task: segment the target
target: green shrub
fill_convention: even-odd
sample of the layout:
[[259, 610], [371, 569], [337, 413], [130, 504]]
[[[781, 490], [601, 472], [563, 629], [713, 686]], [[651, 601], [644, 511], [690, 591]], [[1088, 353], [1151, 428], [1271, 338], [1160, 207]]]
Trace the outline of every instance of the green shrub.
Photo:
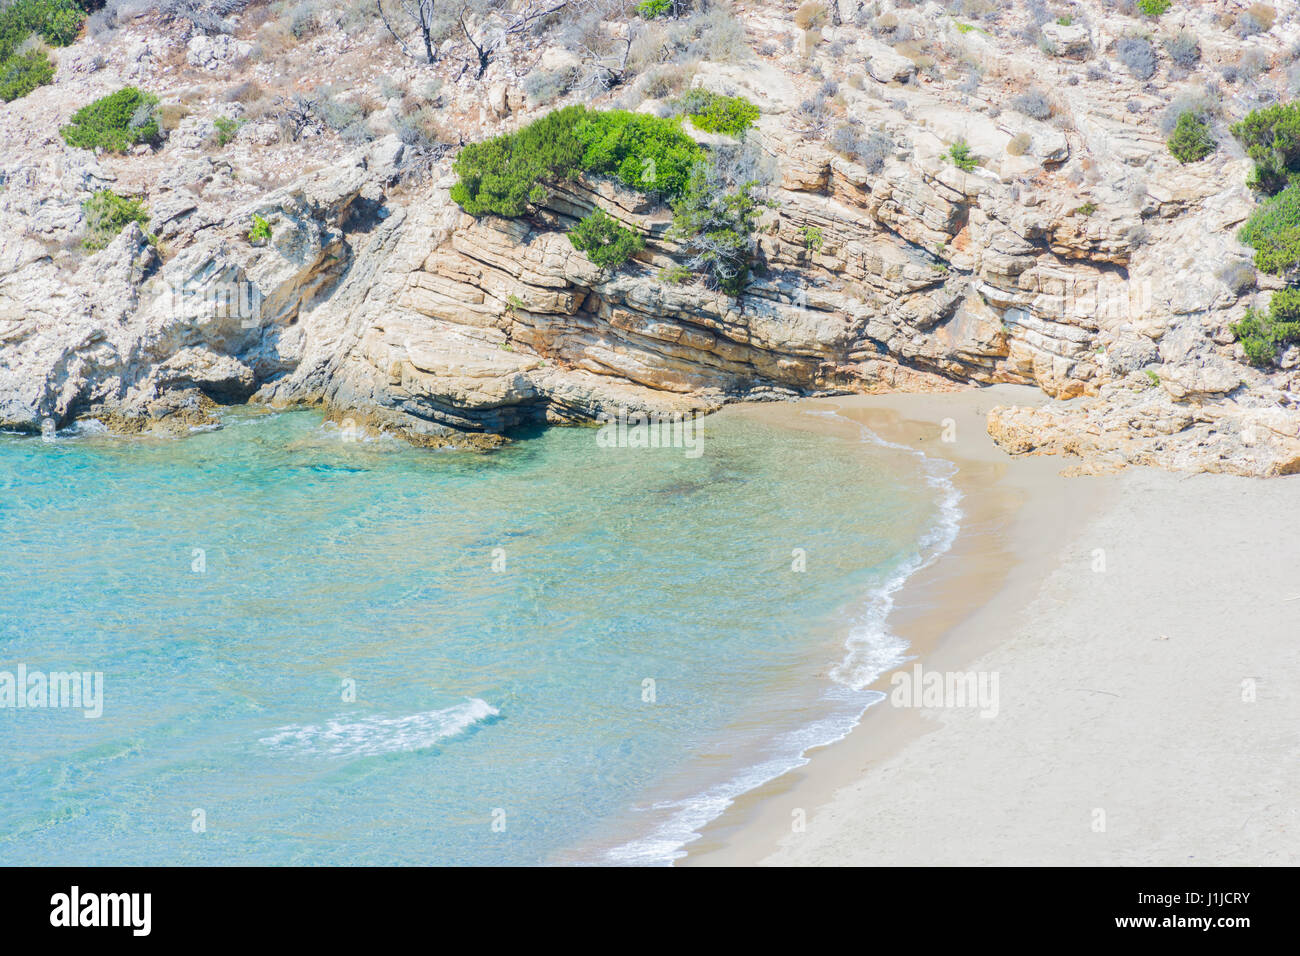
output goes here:
[[1137, 6], [1139, 11], [1145, 16], [1154, 18], [1160, 16], [1169, 10], [1171, 4], [1171, 0], [1137, 0]]
[[958, 140], [952, 144], [946, 155], [956, 166], [964, 171], [971, 171], [976, 167], [977, 161], [968, 144], [963, 140]]
[[0, 61], [9, 59], [30, 36], [36, 34], [53, 46], [67, 46], [75, 40], [85, 16], [81, 8], [74, 0], [17, 0], [0, 11]]
[[1292, 288], [1279, 291], [1273, 295], [1267, 313], [1249, 309], [1243, 319], [1232, 325], [1231, 329], [1252, 364], [1265, 367], [1274, 363], [1281, 348], [1300, 341], [1300, 289]]
[[1232, 133], [1242, 144], [1256, 165], [1249, 181], [1251, 187], [1273, 196], [1300, 178], [1300, 101], [1287, 104], [1278, 104], [1253, 111], [1244, 119], [1232, 127]]
[[805, 226], [800, 228], [799, 234], [804, 244], [805, 248], [808, 252], [815, 252], [820, 251], [824, 243], [824, 238], [822, 230], [818, 227], [812, 226]]
[[1255, 249], [1255, 264], [1259, 270], [1281, 275], [1300, 266], [1300, 182], [1296, 182], [1262, 204], [1252, 215], [1238, 233], [1239, 241]]
[[704, 153], [680, 128], [680, 121], [617, 110], [597, 113], [577, 104], [551, 113], [515, 132], [463, 147], [452, 167], [460, 179], [451, 189], [451, 198], [472, 215], [493, 214], [517, 218], [546, 199], [545, 179], [572, 179], [583, 172], [605, 173], [642, 192], [656, 192], [672, 198], [683, 190], [691, 167]]
[[685, 189], [693, 167], [704, 155], [703, 149], [681, 130], [679, 118], [668, 119], [620, 110], [587, 113], [575, 133], [584, 145], [582, 170], [615, 176], [631, 188], [672, 198], [680, 195]]
[[26, 95], [38, 86], [52, 82], [55, 69], [53, 62], [43, 50], [36, 49], [20, 54], [16, 51], [34, 34], [52, 46], [66, 46], [74, 41], [84, 19], [84, 12], [74, 0], [17, 0], [0, 9], [0, 98], [9, 103]]
[[570, 106], [547, 115], [515, 132], [465, 146], [457, 156], [453, 168], [460, 180], [451, 189], [451, 198], [471, 215], [493, 214], [510, 217], [522, 216], [531, 204], [541, 203], [547, 196], [541, 180], [549, 178], [574, 178], [581, 169], [583, 145], [575, 134], [575, 127], [586, 112], [583, 106]]
[[622, 225], [598, 207], [591, 214], [583, 218], [567, 235], [575, 248], [587, 254], [593, 263], [602, 268], [615, 267], [622, 264], [636, 252], [644, 247], [644, 241], [638, 233]]
[[1168, 148], [1172, 155], [1182, 164], [1199, 161], [1207, 156], [1215, 150], [1215, 143], [1209, 131], [1209, 127], [1193, 111], [1185, 111], [1178, 118], [1175, 128], [1168, 141]]
[[224, 147], [235, 138], [244, 121], [221, 116], [217, 116], [214, 120], [214, 130], [213, 139], [218, 147]]
[[250, 242], [260, 242], [269, 241], [272, 237], [272, 229], [268, 220], [254, 213], [251, 228], [247, 235]]
[[36, 49], [23, 54], [17, 55], [0, 62], [0, 100], [11, 102], [26, 95], [39, 86], [52, 83], [56, 66], [44, 50]]
[[114, 239], [129, 222], [136, 222], [142, 227], [148, 223], [150, 217], [146, 208], [140, 200], [124, 198], [108, 190], [99, 190], [83, 204], [88, 233], [83, 241], [85, 248], [92, 251], [104, 248]]
[[642, 0], [636, 6], [637, 13], [645, 20], [657, 19], [669, 16], [673, 12], [674, 6], [673, 0]]
[[160, 136], [157, 107], [159, 102], [157, 97], [133, 87], [126, 87], [81, 108], [73, 115], [69, 124], [60, 130], [63, 139], [71, 146], [89, 149], [101, 148], [113, 152], [124, 152], [136, 144], [157, 142]]
[[693, 126], [703, 131], [734, 136], [741, 135], [753, 126], [760, 114], [759, 108], [744, 97], [720, 95], [698, 87], [690, 90], [675, 102], [675, 106], [690, 119]]

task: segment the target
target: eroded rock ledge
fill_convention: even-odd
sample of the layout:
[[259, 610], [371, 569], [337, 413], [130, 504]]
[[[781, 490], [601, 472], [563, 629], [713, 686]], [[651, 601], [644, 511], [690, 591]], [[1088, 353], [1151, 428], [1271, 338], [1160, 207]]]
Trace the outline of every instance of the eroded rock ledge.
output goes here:
[[[208, 202], [233, 175], [219, 160], [183, 151], [154, 185], [150, 205], [163, 256], [134, 224], [71, 270], [58, 250], [77, 225], [79, 203], [113, 178], [86, 152], [48, 143], [58, 162], [20, 162], [5, 169], [4, 214], [22, 225], [0, 236], [0, 426], [29, 430], [95, 416], [119, 430], [184, 431], [211, 420], [212, 401], [326, 405], [334, 419], [403, 435], [419, 445], [493, 447], [513, 425], [589, 421], [602, 410], [711, 411], [729, 401], [837, 392], [944, 390], [1001, 382], [1035, 384], [1056, 401], [1040, 408], [997, 408], [989, 415], [990, 434], [1011, 453], [1077, 455], [1080, 471], [1136, 464], [1265, 476], [1300, 472], [1297, 354], [1268, 375], [1243, 363], [1228, 327], [1251, 303], [1254, 290], [1232, 289], [1217, 267], [1249, 256], [1232, 235], [1251, 210], [1244, 160], [1224, 160], [1210, 172], [1190, 173], [1097, 108], [1072, 136], [1023, 118], [995, 123], [915, 98], [904, 107], [869, 96], [851, 104], [904, 146], [875, 174], [792, 132], [787, 118], [797, 96], [778, 73], [704, 65], [700, 82], [749, 96], [765, 110], [756, 135], [780, 171], [777, 206], [761, 224], [758, 275], [742, 298], [662, 281], [660, 271], [678, 262], [665, 211], [602, 180], [563, 184], [529, 219], [470, 218], [450, 201], [447, 164], [418, 186], [399, 186], [407, 155], [392, 135], [261, 199]], [[648, 236], [645, 252], [616, 273], [600, 271], [564, 237], [563, 230], [597, 206]], [[1120, 187], [1081, 190], [1060, 176], [1062, 165], [1089, 148], [1120, 175], [1139, 159], [1157, 172], [1141, 206], [1119, 201]], [[959, 134], [993, 160], [964, 173], [941, 155]], [[254, 213], [272, 223], [271, 244], [255, 247], [243, 235]], [[1005, 148], [1014, 136], [1030, 145], [1014, 155]]]

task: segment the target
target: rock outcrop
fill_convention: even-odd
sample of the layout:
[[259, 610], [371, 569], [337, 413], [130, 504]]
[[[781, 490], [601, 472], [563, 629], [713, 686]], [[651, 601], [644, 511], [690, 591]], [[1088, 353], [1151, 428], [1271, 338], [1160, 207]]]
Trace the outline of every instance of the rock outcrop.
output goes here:
[[[335, 418], [401, 434], [416, 443], [492, 445], [514, 425], [588, 421], [605, 409], [707, 411], [733, 400], [845, 391], [940, 390], [1003, 382], [1035, 384], [1056, 401], [1040, 408], [998, 408], [990, 416], [990, 433], [1008, 452], [1077, 455], [1082, 471], [1148, 465], [1275, 476], [1300, 471], [1296, 362], [1267, 374], [1245, 364], [1228, 328], [1256, 298], [1223, 267], [1250, 261], [1232, 234], [1254, 206], [1244, 184], [1249, 163], [1228, 153], [1187, 170], [1127, 117], [1128, 84], [1074, 87], [1071, 125], [993, 111], [917, 79], [914, 61], [852, 27], [834, 26], [826, 34], [853, 43], [867, 60], [863, 86], [839, 90], [845, 112], [892, 139], [894, 154], [872, 170], [801, 132], [797, 113], [805, 92], [774, 64], [701, 65], [695, 82], [748, 97], [763, 108], [755, 137], [775, 165], [774, 208], [760, 223], [754, 280], [739, 298], [662, 278], [683, 256], [668, 236], [668, 211], [603, 180], [558, 184], [529, 217], [512, 220], [467, 217], [448, 197], [453, 176], [445, 158], [422, 179], [407, 175], [417, 159], [396, 135], [380, 138], [270, 192], [246, 191], [232, 166], [202, 150], [206, 131], [181, 124], [147, 192], [152, 219], [144, 231], [132, 223], [102, 252], [75, 253], [85, 198], [122, 180], [91, 154], [50, 141], [5, 157], [0, 244], [0, 426], [30, 430], [95, 416], [117, 428], [187, 429], [210, 420], [211, 402], [324, 403]], [[646, 249], [618, 271], [600, 270], [563, 233], [596, 206], [646, 236]], [[1038, 60], [1066, 74], [1101, 41], [1093, 32], [1061, 25]], [[943, 28], [945, 41], [1012, 77], [1024, 67], [982, 36]], [[184, 56], [200, 71], [216, 70], [249, 52], [228, 39], [190, 39]], [[497, 123], [531, 120], [516, 89], [496, 79], [485, 102]], [[959, 138], [969, 143], [980, 165], [964, 172], [944, 155]], [[272, 227], [269, 243], [248, 241], [254, 215]], [[30, 97], [55, 114], [62, 106], [43, 88]], [[101, 85], [100, 71], [73, 81]]]

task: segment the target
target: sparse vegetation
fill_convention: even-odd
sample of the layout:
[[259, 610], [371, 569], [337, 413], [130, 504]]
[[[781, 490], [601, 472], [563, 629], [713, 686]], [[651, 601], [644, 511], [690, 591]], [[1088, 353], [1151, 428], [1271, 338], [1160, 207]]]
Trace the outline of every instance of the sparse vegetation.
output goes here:
[[248, 240], [252, 243], [258, 244], [268, 242], [272, 237], [272, 228], [268, 220], [254, 213], [251, 227], [247, 235]]
[[946, 154], [950, 161], [960, 169], [969, 172], [977, 166], [977, 160], [965, 140], [957, 140], [950, 147]]
[[813, 226], [804, 226], [799, 229], [799, 234], [806, 250], [811, 253], [820, 251], [824, 244], [824, 236], [822, 231], [819, 227]]
[[85, 106], [74, 113], [69, 124], [60, 130], [61, 137], [71, 146], [88, 149], [103, 149], [110, 152], [126, 152], [132, 145], [156, 143], [161, 138], [157, 110], [159, 101], [157, 97], [133, 87], [126, 87]]
[[109, 190], [100, 190], [84, 203], [82, 207], [86, 222], [86, 235], [82, 243], [87, 250], [93, 251], [105, 248], [132, 221], [144, 228], [151, 217], [141, 200], [122, 197]]
[[1010, 102], [1011, 107], [1024, 115], [1036, 120], [1044, 121], [1051, 118], [1053, 111], [1050, 102], [1045, 94], [1036, 88], [1032, 88], [1012, 98]]
[[1199, 42], [1194, 34], [1189, 31], [1183, 31], [1164, 40], [1164, 47], [1171, 60], [1177, 65], [1189, 70], [1193, 69], [1198, 65], [1201, 58], [1201, 50]]
[[1157, 18], [1167, 12], [1171, 5], [1171, 0], [1137, 0], [1136, 6], [1140, 13], [1149, 18]]
[[826, 5], [816, 0], [810, 0], [801, 5], [796, 11], [794, 19], [797, 26], [803, 30], [811, 30], [818, 29], [826, 24], [829, 16], [829, 12]]
[[214, 120], [214, 129], [213, 140], [216, 146], [223, 147], [234, 139], [242, 125], [244, 121], [218, 115]]
[[1149, 41], [1143, 37], [1130, 36], [1119, 39], [1115, 47], [1117, 57], [1134, 77], [1143, 80], [1149, 79], [1156, 74], [1158, 60], [1154, 49]]

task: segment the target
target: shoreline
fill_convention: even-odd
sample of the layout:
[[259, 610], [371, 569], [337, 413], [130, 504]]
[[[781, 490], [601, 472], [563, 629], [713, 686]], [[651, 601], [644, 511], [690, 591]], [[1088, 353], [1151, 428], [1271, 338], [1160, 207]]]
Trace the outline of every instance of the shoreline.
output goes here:
[[[995, 447], [982, 427], [982, 414], [1016, 387], [998, 386], [954, 393], [813, 399], [789, 409], [834, 405], [884, 438], [955, 461], [964, 517], [952, 549], [904, 584], [888, 628], [909, 642], [913, 658], [896, 670], [977, 671], [1001, 676], [1001, 711], [986, 721], [972, 708], [905, 708], [882, 700], [841, 741], [807, 751], [807, 764], [742, 796], [700, 833], [678, 865], [840, 865], [1293, 863], [1300, 859], [1300, 814], [1285, 802], [1300, 786], [1291, 708], [1300, 666], [1288, 596], [1300, 591], [1289, 571], [1300, 558], [1300, 544], [1285, 534], [1285, 516], [1300, 514], [1300, 481], [1178, 474], [1138, 468], [1102, 477], [1060, 478], [1061, 457], [1012, 458]], [[938, 441], [944, 418], [956, 425], [957, 442]], [[871, 687], [890, 692], [888, 673]]]
[[[895, 596], [895, 606], [885, 625], [908, 643], [907, 661], [881, 675], [868, 689], [889, 693], [891, 676], [918, 663], [955, 668], [986, 648], [981, 642], [951, 639], [961, 624], [1002, 601], [1005, 591], [1017, 596], [1034, 585], [1031, 531], [1049, 513], [1058, 511], [1077, 481], [1084, 502], [1069, 513], [1080, 518], [1091, 511], [1103, 491], [1106, 478], [1063, 479], [1057, 474], [1062, 466], [1059, 457], [1013, 458], [996, 447], [984, 426], [986, 411], [998, 403], [1040, 404], [1047, 398], [1031, 387], [1003, 385], [945, 393], [895, 393], [800, 400], [794, 403], [735, 405], [720, 413], [749, 415], [785, 428], [830, 429], [808, 412], [834, 411], [839, 418], [864, 426], [883, 440], [956, 465], [951, 481], [960, 493], [961, 524], [952, 545], [910, 576]], [[797, 808], [809, 816], [855, 777], [853, 769], [864, 762], [887, 758], [929, 730], [920, 710], [900, 710], [884, 700], [868, 707], [852, 730], [839, 740], [808, 749], [805, 764], [742, 795], [704, 828], [674, 865], [752, 865], [761, 861], [791, 829], [791, 813]], [[951, 427], [955, 441], [942, 441], [945, 424]]]

